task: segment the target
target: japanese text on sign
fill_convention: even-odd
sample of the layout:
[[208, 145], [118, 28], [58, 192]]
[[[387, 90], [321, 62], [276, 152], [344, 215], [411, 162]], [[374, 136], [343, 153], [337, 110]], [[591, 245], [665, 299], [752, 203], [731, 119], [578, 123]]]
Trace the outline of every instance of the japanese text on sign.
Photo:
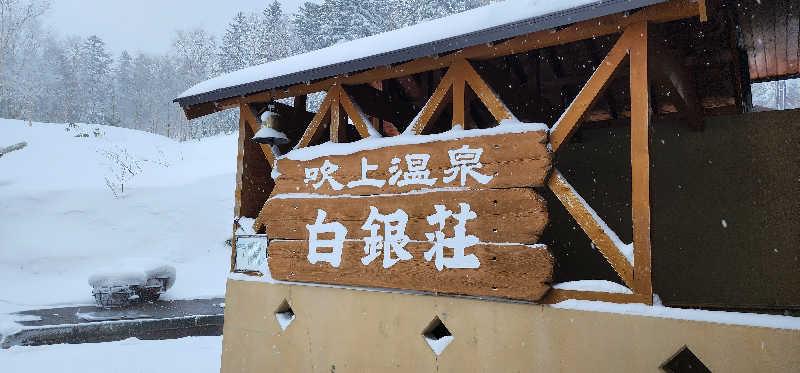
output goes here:
[[369, 174], [378, 170], [382, 166], [377, 164], [370, 164], [366, 157], [361, 157], [361, 178], [343, 183], [336, 179], [334, 174], [340, 167], [326, 158], [320, 167], [305, 168], [303, 182], [316, 190], [328, 183], [332, 190], [339, 191], [346, 187], [351, 188], [366, 186], [380, 188], [387, 184], [401, 187], [411, 185], [432, 186], [440, 180], [446, 185], [455, 182], [461, 186], [465, 186], [468, 179], [472, 179], [481, 184], [486, 184], [493, 179], [494, 175], [488, 175], [478, 172], [483, 166], [480, 162], [480, 158], [483, 152], [483, 148], [470, 148], [467, 144], [459, 148], [449, 150], [448, 152], [451, 168], [445, 169], [442, 175], [433, 175], [428, 166], [431, 155], [426, 153], [406, 154], [402, 157], [393, 157], [387, 171], [391, 175], [388, 180], [371, 178]]
[[[435, 212], [426, 219], [433, 228], [433, 232], [425, 233], [426, 238], [433, 246], [423, 254], [425, 260], [429, 262], [433, 260], [435, 266], [440, 272], [445, 268], [480, 268], [480, 260], [473, 254], [466, 255], [464, 250], [480, 242], [476, 236], [466, 234], [466, 222], [477, 217], [476, 213], [470, 209], [470, 205], [466, 203], [459, 203], [460, 212], [455, 213], [447, 209], [444, 205], [434, 205]], [[407, 213], [400, 209], [390, 214], [384, 215], [375, 206], [370, 206], [370, 214], [361, 229], [369, 232], [369, 236], [363, 237], [365, 256], [361, 258], [362, 265], [368, 265], [382, 255], [382, 268], [390, 268], [400, 261], [412, 260], [414, 256], [404, 248], [411, 241], [404, 231], [409, 220]], [[324, 223], [327, 212], [318, 208], [315, 223], [306, 225], [309, 235], [308, 261], [312, 264], [325, 261], [335, 268], [340, 266], [342, 259], [342, 250], [347, 232], [346, 227], [338, 222]], [[455, 219], [454, 236], [446, 237], [443, 231], [449, 218]], [[449, 257], [445, 255], [445, 248], [451, 248], [454, 254]], [[327, 238], [333, 233], [333, 239], [319, 239], [324, 234]], [[323, 252], [318, 249], [328, 249]]]

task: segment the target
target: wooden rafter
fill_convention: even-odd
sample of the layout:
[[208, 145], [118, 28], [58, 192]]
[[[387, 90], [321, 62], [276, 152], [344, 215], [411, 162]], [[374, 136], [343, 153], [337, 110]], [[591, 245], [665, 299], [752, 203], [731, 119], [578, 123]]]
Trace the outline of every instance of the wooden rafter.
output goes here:
[[622, 248], [618, 247], [619, 239], [616, 235], [575, 190], [558, 170], [554, 170], [548, 182], [548, 186], [562, 203], [570, 214], [574, 218], [625, 283], [631, 288], [634, 283], [634, 268], [622, 253]]
[[586, 84], [553, 127], [551, 134], [550, 142], [554, 152], [559, 150], [564, 143], [566, 143], [589, 113], [591, 107], [595, 104], [610, 81], [612, 76], [628, 53], [629, 46], [633, 35], [632, 30], [627, 29], [599, 65]]
[[347, 118], [351, 120], [362, 138], [366, 138], [375, 135], [377, 131], [370, 131], [371, 122], [367, 120], [360, 110], [355, 104], [344, 88], [338, 85], [336, 85], [330, 88], [317, 113], [309, 124], [306, 130], [298, 144], [300, 148], [308, 146], [318, 137], [325, 123], [330, 123], [330, 140], [333, 142], [341, 142], [345, 141], [346, 134]]
[[442, 79], [430, 98], [427, 102], [418, 116], [416, 122], [411, 124], [413, 132], [420, 135], [426, 128], [429, 123], [435, 120], [445, 107], [441, 104], [451, 101], [452, 95], [451, 89], [453, 80], [452, 75], [449, 70]]
[[579, 94], [551, 130], [550, 142], [554, 153], [562, 148], [579, 125], [625, 56], [630, 56], [632, 201], [633, 231], [633, 264], [626, 258], [621, 249], [620, 241], [602, 220], [569, 184], [558, 170], [554, 169], [547, 185], [560, 200], [623, 280], [633, 291], [633, 295], [598, 296], [598, 293], [563, 290], [554, 291], [548, 300], [554, 302], [568, 298], [619, 301], [640, 301], [650, 304], [652, 299], [650, 221], [649, 180], [649, 124], [650, 106], [648, 72], [648, 33], [647, 22], [641, 22], [629, 26], [600, 65]]
[[463, 59], [488, 59], [505, 56], [601, 36], [615, 34], [633, 24], [642, 22], [663, 23], [700, 15], [700, 2], [693, 2], [685, 0], [674, 0], [668, 2], [654, 5], [640, 10], [630, 15], [621, 13], [575, 23], [558, 31], [546, 30], [519, 36], [496, 44], [483, 44], [470, 47], [442, 56], [425, 57], [397, 65], [376, 67], [359, 73], [343, 75], [325, 79], [310, 84], [302, 83], [287, 87], [260, 92], [221, 101], [226, 103], [210, 108], [201, 107], [185, 109], [187, 118], [191, 119], [230, 107], [226, 100], [236, 103], [265, 102], [327, 90], [336, 84], [345, 85], [367, 84], [374, 81], [404, 77], [418, 73], [446, 68], [456, 61]]
[[332, 96], [326, 96], [316, 114], [306, 129], [298, 144], [298, 148], [306, 147], [315, 139], [317, 138], [322, 127], [323, 123], [327, 123], [330, 119], [330, 109], [332, 98]]
[[511, 113], [488, 85], [480, 76], [466, 59], [461, 59], [452, 64], [429, 100], [423, 108], [414, 125], [413, 130], [415, 134], [422, 134], [426, 129], [438, 116], [445, 106], [441, 104], [452, 102], [453, 106], [452, 126], [465, 126], [468, 107], [465, 103], [467, 99], [466, 88], [468, 84], [478, 98], [488, 109], [497, 122], [514, 117]]

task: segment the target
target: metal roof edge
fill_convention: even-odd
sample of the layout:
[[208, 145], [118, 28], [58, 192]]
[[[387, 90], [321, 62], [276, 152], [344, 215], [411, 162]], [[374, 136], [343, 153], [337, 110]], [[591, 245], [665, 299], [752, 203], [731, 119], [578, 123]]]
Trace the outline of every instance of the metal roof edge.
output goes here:
[[184, 97], [175, 98], [173, 101], [185, 107], [246, 95], [271, 89], [330, 77], [342, 74], [365, 70], [373, 67], [393, 64], [433, 55], [455, 51], [467, 47], [509, 38], [627, 11], [662, 3], [669, 0], [606, 0], [584, 5], [464, 34], [435, 41], [361, 58], [292, 73]]

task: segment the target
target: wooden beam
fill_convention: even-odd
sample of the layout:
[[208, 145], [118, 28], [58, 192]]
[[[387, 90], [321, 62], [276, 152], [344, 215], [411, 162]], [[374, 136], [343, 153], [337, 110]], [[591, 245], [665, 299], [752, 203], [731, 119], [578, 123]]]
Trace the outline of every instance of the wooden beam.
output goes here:
[[[247, 138], [247, 124], [243, 116], [240, 115], [237, 148], [238, 146], [237, 157], [236, 186], [235, 191], [234, 217], [242, 217], [241, 206], [241, 198], [243, 186], [244, 164], [245, 141], [252, 141]], [[236, 229], [234, 224], [234, 233]]]
[[347, 119], [344, 112], [341, 109], [340, 98], [339, 94], [341, 90], [341, 86], [334, 86], [328, 93], [333, 96], [331, 101], [330, 110], [330, 141], [336, 143], [346, 142], [347, 138]]
[[453, 83], [453, 74], [449, 70], [442, 79], [431, 97], [425, 105], [417, 118], [416, 122], [411, 124], [415, 127], [412, 128], [414, 134], [422, 134], [427, 128], [430, 122], [435, 121], [441, 113], [444, 108], [445, 104], [449, 102], [449, 99], [452, 99], [451, 90]]
[[633, 280], [633, 266], [623, 254], [616, 242], [621, 242], [614, 232], [610, 230], [606, 224], [575, 190], [555, 167], [548, 182], [548, 187], [562, 203], [570, 214], [574, 218], [625, 283], [632, 288]]
[[[363, 139], [372, 136], [372, 133], [367, 126], [372, 126], [372, 123], [363, 116], [361, 111], [352, 101], [345, 89], [339, 88], [339, 97], [340, 103], [347, 115], [354, 124], [358, 132]], [[372, 132], [378, 132], [375, 128]]]
[[495, 93], [474, 69], [470, 63], [466, 60], [461, 60], [454, 67], [458, 68], [463, 77], [478, 97], [484, 104], [494, 117], [498, 123], [504, 120], [513, 118], [513, 115]]
[[[252, 109], [249, 104], [240, 104], [240, 121], [243, 120], [249, 125], [255, 135], [260, 128], [260, 120], [257, 119]], [[270, 146], [263, 144], [259, 144], [271, 168], [274, 166], [275, 156]], [[252, 141], [252, 139], [247, 139], [248, 141]]]
[[583, 88], [560, 118], [554, 125], [551, 130], [551, 144], [554, 152], [558, 151], [562, 145], [566, 143], [581, 123], [585, 118], [591, 107], [595, 104], [602, 92], [622, 61], [627, 55], [631, 38], [633, 37], [631, 28], [626, 30], [597, 68]]
[[[397, 125], [407, 126], [415, 116], [417, 112], [411, 104], [397, 97], [393, 97], [388, 93], [375, 88], [369, 85], [358, 85], [356, 86], [343, 86], [344, 90], [352, 100], [355, 103], [360, 107], [362, 112], [368, 115], [379, 118]], [[426, 94], [425, 99], [428, 99]]]
[[359, 73], [336, 76], [308, 84], [303, 83], [281, 88], [251, 94], [243, 98], [234, 98], [242, 102], [265, 101], [297, 96], [327, 90], [334, 84], [359, 85], [381, 80], [397, 78], [428, 71], [446, 68], [458, 59], [489, 59], [548, 47], [620, 32], [628, 26], [639, 22], [664, 23], [700, 15], [698, 3], [682, 0], [674, 0], [668, 2], [654, 5], [640, 10], [632, 14], [619, 13], [576, 23], [557, 31], [545, 30], [519, 36], [497, 44], [482, 44], [462, 49], [443, 56], [424, 57], [396, 65], [376, 67]]
[[[461, 126], [461, 128], [465, 128], [465, 87], [466, 83], [464, 79], [459, 78], [454, 80], [452, 90], [453, 97], [452, 98], [453, 108], [452, 123], [452, 127]], [[451, 69], [456, 68], [456, 66], [452, 66]]]
[[625, 303], [644, 303], [648, 304], [652, 303], [652, 298], [642, 294], [634, 294], [614, 293], [587, 291], [552, 289], [538, 302], [542, 304], [554, 304], [571, 299], [578, 300], [584, 300], [599, 301], [624, 304]]
[[[649, 124], [650, 109], [649, 105], [648, 56], [648, 26], [646, 22], [631, 26], [632, 35], [630, 55], [631, 137], [632, 195], [633, 244], [634, 250], [634, 279], [633, 288], [636, 293], [652, 296], [651, 268], [650, 195], [650, 184], [649, 173], [650, 169], [649, 152]], [[646, 303], [651, 304], [652, 300]]]
[[307, 147], [313, 141], [320, 136], [320, 132], [322, 123], [330, 122], [330, 112], [332, 96], [326, 95], [316, 114], [306, 129], [298, 144], [299, 148]]
[[707, 0], [697, 0], [698, 9], [699, 17], [701, 22], [707, 22], [708, 20], [706, 1]]

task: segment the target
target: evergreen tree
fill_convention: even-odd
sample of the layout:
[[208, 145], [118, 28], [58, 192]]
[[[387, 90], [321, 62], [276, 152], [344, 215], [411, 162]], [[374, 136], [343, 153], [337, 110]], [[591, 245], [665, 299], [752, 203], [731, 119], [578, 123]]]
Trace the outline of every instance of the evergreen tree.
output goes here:
[[105, 49], [105, 44], [99, 37], [92, 35], [84, 42], [82, 63], [85, 67], [86, 77], [85, 84], [87, 104], [86, 121], [93, 123], [105, 124], [107, 111], [109, 109], [110, 77], [110, 69], [112, 60], [109, 54]]

